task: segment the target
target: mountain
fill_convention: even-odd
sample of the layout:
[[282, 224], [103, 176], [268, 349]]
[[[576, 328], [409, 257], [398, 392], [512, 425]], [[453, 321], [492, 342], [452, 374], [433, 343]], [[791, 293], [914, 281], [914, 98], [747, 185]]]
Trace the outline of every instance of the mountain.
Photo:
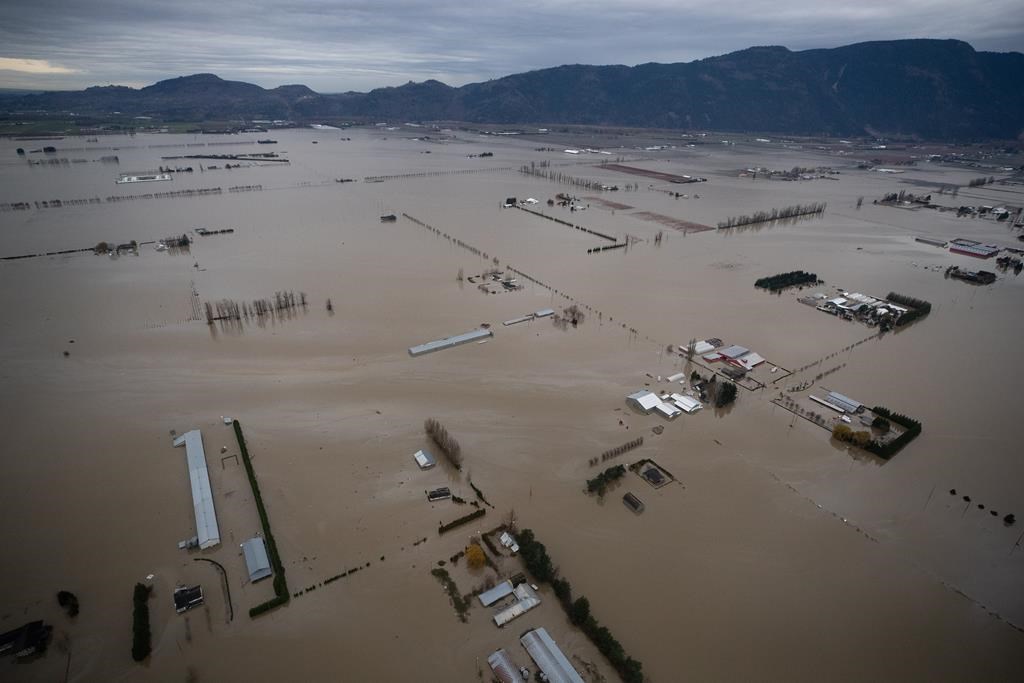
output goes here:
[[1024, 130], [1024, 54], [979, 52], [963, 41], [917, 39], [861, 43], [837, 48], [794, 51], [779, 46], [756, 47], [688, 63], [611, 66], [569, 65], [517, 74], [455, 88], [433, 80], [359, 93], [319, 94], [300, 84], [269, 89], [204, 73], [167, 80], [138, 90], [124, 87], [94, 87], [78, 92], [56, 92], [28, 95], [0, 95], [0, 110], [9, 120], [18, 111], [68, 112], [99, 117], [115, 112], [181, 121], [223, 120], [236, 118], [311, 120], [342, 117], [381, 120], [442, 120], [505, 124], [582, 124], [838, 135], [878, 134], [948, 139], [1017, 138]]

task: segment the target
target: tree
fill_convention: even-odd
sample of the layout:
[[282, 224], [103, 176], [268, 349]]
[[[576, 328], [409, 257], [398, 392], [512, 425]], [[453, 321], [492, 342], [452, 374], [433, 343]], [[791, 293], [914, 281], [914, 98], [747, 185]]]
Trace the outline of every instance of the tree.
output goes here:
[[569, 610], [569, 616], [570, 620], [573, 624], [578, 626], [586, 622], [590, 616], [590, 607], [589, 600], [585, 597], [581, 596], [571, 603]]
[[876, 416], [871, 425], [873, 428], [885, 433], [889, 431], [891, 427], [890, 421], [885, 418], [880, 416]]
[[688, 360], [692, 360], [695, 354], [696, 345], [697, 341], [694, 337], [687, 343], [686, 354]]
[[871, 436], [870, 432], [861, 430], [852, 433], [851, 438], [851, 442], [856, 446], [860, 448], [865, 448], [871, 441]]
[[832, 437], [843, 442], [849, 442], [852, 437], [852, 429], [844, 424], [838, 424], [833, 428]]
[[471, 569], [478, 569], [483, 567], [486, 563], [486, 556], [482, 548], [478, 544], [473, 543], [466, 548], [465, 553], [467, 564]]
[[715, 404], [717, 408], [722, 408], [731, 404], [735, 401], [737, 393], [736, 385], [731, 382], [725, 382], [718, 385], [717, 392], [715, 399]]

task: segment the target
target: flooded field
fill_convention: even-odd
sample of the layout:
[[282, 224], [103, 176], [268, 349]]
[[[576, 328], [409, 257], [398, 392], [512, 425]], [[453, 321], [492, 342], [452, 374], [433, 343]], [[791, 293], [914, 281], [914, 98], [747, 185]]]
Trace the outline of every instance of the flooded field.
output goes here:
[[[0, 258], [137, 242], [117, 256], [84, 252], [0, 261], [0, 356], [5, 563], [0, 564], [0, 632], [40, 618], [55, 626], [50, 650], [35, 661], [0, 660], [0, 679], [14, 681], [491, 680], [486, 657], [502, 646], [518, 665], [536, 668], [517, 638], [528, 629], [545, 627], [588, 681], [618, 680], [613, 668], [564, 614], [549, 584], [540, 585], [541, 605], [499, 630], [475, 598], [463, 624], [432, 571], [442, 560], [462, 595], [524, 569], [518, 558], [496, 555], [497, 572], [449, 562], [467, 543], [509, 519], [536, 532], [558, 569], [651, 680], [1011, 680], [1024, 662], [1024, 528], [1002, 518], [1024, 512], [1024, 469], [1016, 427], [1024, 279], [1009, 270], [984, 287], [944, 277], [946, 267], [995, 270], [995, 264], [914, 240], [962, 238], [1022, 248], [1012, 221], [872, 203], [891, 191], [930, 192], [938, 205], [1023, 206], [1024, 187], [1008, 183], [966, 187], [989, 171], [922, 162], [893, 175], [856, 168], [874, 153], [743, 142], [651, 151], [637, 138], [496, 137], [408, 130], [275, 130], [273, 147], [247, 137], [146, 135], [46, 142], [0, 141], [0, 204], [28, 206], [0, 212]], [[732, 407], [666, 419], [630, 410], [624, 397], [640, 389], [679, 391], [660, 377], [719, 369], [699, 356], [689, 363], [676, 348], [712, 336], [766, 357]], [[823, 387], [919, 419], [924, 432], [888, 462], [845, 445], [780, 403], [780, 395], [805, 403]], [[289, 604], [251, 620], [247, 610], [273, 596], [271, 581], [250, 584], [239, 544], [262, 531], [254, 499], [226, 415], [241, 422], [293, 598]], [[883, 297], [892, 291], [931, 302], [931, 314], [888, 334], [803, 305], [798, 298], [843, 291]], [[204, 552], [177, 548], [196, 531], [184, 452], [170, 437], [201, 428], [222, 544]], [[600, 501], [583, 489], [606, 466], [652, 458], [678, 481], [657, 489], [630, 472]], [[307, 306], [206, 324], [203, 304], [273, 298], [276, 292], [305, 293]], [[422, 423], [433, 416], [460, 444], [465, 467], [418, 470], [411, 455], [429, 444]], [[131, 662], [131, 587], [150, 582], [153, 654], [143, 665]], [[826, 201], [824, 215], [722, 230], [712, 228], [729, 217]], [[491, 504], [485, 516], [441, 536], [437, 527], [475, 509], [423, 494], [442, 485], [473, 502], [470, 479]], [[815, 272], [824, 284], [772, 294], [753, 286], [757, 278], [800, 269]], [[485, 325], [494, 337], [413, 358], [407, 348]], [[744, 168], [834, 167], [839, 175], [789, 182], [741, 174]], [[163, 156], [268, 152], [289, 160], [225, 169], [223, 160], [162, 160]], [[175, 585], [199, 583], [206, 605], [179, 616], [170, 600]], [[518, 172], [530, 164], [620, 190], [601, 192]], [[164, 182], [114, 183], [121, 174], [146, 174], [169, 164], [194, 167]], [[675, 184], [599, 166], [615, 160], [659, 175], [707, 177], [707, 182]], [[14, 150], [45, 144], [69, 163], [29, 165]], [[54, 597], [62, 588], [78, 595], [82, 614], [68, 619]], [[592, 459], [641, 435], [644, 445], [596, 466]], [[156, 240], [186, 234], [190, 247], [158, 250]], [[506, 326], [500, 324], [546, 308], [558, 314]], [[646, 505], [637, 515], [620, 502], [629, 491]], [[477, 278], [491, 269], [502, 274], [484, 293]], [[561, 192], [578, 198], [575, 211], [552, 201]], [[572, 304], [584, 315], [573, 326], [562, 315]], [[611, 154], [565, 154], [590, 145]], [[213, 564], [224, 565], [231, 603]], [[961, 186], [956, 197], [936, 193], [944, 185]], [[512, 197], [537, 204], [502, 208]]]

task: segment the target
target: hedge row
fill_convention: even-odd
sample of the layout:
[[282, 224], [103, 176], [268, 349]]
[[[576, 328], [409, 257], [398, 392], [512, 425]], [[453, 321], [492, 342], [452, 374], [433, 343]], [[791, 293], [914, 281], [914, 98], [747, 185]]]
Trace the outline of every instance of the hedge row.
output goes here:
[[235, 420], [233, 425], [247, 475], [249, 479], [263, 530], [265, 544], [270, 562], [274, 572], [273, 584], [275, 597], [250, 609], [250, 617], [255, 617], [286, 603], [290, 600], [290, 595], [285, 577], [285, 570], [280, 558], [264, 504], [239, 421]]
[[152, 587], [137, 582], [134, 587], [133, 600], [133, 634], [132, 659], [137, 662], [144, 660], [151, 652], [151, 637], [148, 602]]
[[931, 309], [931, 304], [924, 300], [900, 294], [891, 291], [886, 298], [893, 303], [910, 308], [910, 310], [898, 319], [896, 326], [905, 326], [914, 320], [929, 314]]
[[873, 413], [901, 426], [906, 430], [901, 435], [889, 442], [883, 443], [873, 440], [865, 447], [866, 450], [887, 460], [916, 438], [922, 432], [922, 426], [920, 422], [908, 416], [898, 413], [894, 413], [884, 407], [877, 406], [872, 409]]
[[553, 565], [544, 545], [536, 540], [531, 529], [523, 529], [518, 535], [521, 556], [527, 569], [538, 581], [550, 584], [571, 622], [582, 630], [617, 671], [625, 683], [643, 683], [642, 663], [626, 655], [623, 648], [606, 627], [600, 625], [590, 612], [589, 600], [582, 596], [573, 601], [571, 584], [566, 580], [558, 576], [558, 571]]
[[808, 284], [817, 283], [818, 279], [816, 274], [806, 272], [802, 270], [798, 270], [765, 277], [759, 279], [755, 281], [755, 287], [778, 291], [793, 286]]
[[480, 517], [484, 516], [486, 513], [486, 508], [480, 508], [475, 511], [446, 524], [441, 524], [438, 531], [439, 535], [447, 532]]

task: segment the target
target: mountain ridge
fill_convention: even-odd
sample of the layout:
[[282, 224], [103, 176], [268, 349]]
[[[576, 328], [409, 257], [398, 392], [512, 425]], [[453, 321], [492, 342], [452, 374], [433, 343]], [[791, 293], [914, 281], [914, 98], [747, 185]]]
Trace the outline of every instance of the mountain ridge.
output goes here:
[[959, 40], [910, 39], [859, 43], [839, 47], [794, 51], [782, 46], [758, 46], [690, 62], [639, 64], [635, 66], [567, 64], [454, 87], [432, 79], [360, 92], [320, 94], [299, 83], [270, 89], [205, 73], [167, 79], [139, 89], [100, 85], [82, 90], [23, 95], [0, 95], [0, 108], [9, 118], [21, 110], [54, 112], [69, 111], [98, 117], [116, 112], [185, 121], [220, 120], [237, 118], [309, 120], [346, 118], [462, 121], [483, 124], [573, 124], [835, 135], [876, 134], [948, 139], [1015, 138], [1024, 134], [1024, 54], [981, 52]]

